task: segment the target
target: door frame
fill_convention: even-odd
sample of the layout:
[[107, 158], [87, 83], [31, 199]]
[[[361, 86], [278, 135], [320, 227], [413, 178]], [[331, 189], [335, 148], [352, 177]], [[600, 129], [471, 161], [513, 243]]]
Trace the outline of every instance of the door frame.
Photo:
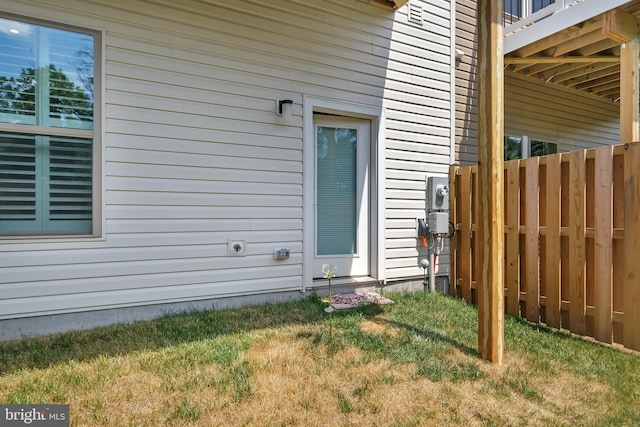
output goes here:
[[303, 100], [303, 277], [302, 292], [313, 288], [313, 267], [315, 248], [315, 221], [313, 191], [315, 184], [314, 168], [315, 160], [315, 138], [314, 113], [328, 113], [358, 119], [365, 119], [371, 121], [371, 137], [370, 180], [371, 189], [370, 196], [370, 249], [369, 253], [370, 273], [371, 277], [378, 281], [384, 281], [384, 248], [384, 211], [385, 207], [384, 186], [385, 179], [384, 154], [385, 146], [384, 123], [384, 108], [304, 95]]

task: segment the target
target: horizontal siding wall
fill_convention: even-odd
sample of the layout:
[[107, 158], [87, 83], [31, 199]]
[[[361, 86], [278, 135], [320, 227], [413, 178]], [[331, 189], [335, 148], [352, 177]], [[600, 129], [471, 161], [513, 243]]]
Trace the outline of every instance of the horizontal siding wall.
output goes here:
[[505, 135], [527, 135], [532, 138], [558, 143], [558, 149], [562, 152], [592, 148], [605, 144], [619, 144], [619, 105], [595, 96], [545, 83], [537, 80], [506, 72], [505, 77]]
[[[427, 174], [447, 172], [450, 131], [449, 2], [445, 0], [424, 0], [424, 25], [407, 23], [406, 7], [396, 11], [358, 1], [319, 0], [227, 1], [112, 0], [20, 1], [0, 0], [2, 11], [105, 31], [105, 136], [104, 140], [105, 240], [85, 239], [0, 243], [0, 319], [36, 315], [302, 289], [303, 232], [302, 227], [303, 161], [302, 98], [307, 95], [385, 108], [386, 120], [386, 196], [386, 277], [396, 279], [418, 276], [415, 219], [424, 216], [424, 181]], [[294, 117], [288, 122], [274, 114], [274, 100], [285, 98], [294, 100]], [[244, 239], [247, 243], [247, 257], [227, 257], [227, 240]], [[284, 262], [273, 260], [273, 248], [290, 247], [292, 257]]]
[[[423, 25], [406, 24], [408, 7], [401, 8], [396, 14], [402, 28], [413, 41], [414, 48], [402, 60], [404, 65], [396, 71], [397, 64], [390, 60], [388, 76], [394, 79], [413, 74], [407, 83], [397, 87], [387, 85], [386, 98], [391, 98], [386, 104], [386, 171], [385, 238], [386, 280], [391, 281], [422, 277], [423, 271], [419, 266], [420, 259], [427, 258], [428, 253], [417, 238], [417, 218], [425, 218], [426, 178], [431, 175], [447, 176], [452, 134], [450, 100], [453, 74], [450, 63], [451, 55], [452, 5], [447, 1], [434, 0], [412, 1], [413, 6], [421, 6], [423, 10]], [[443, 256], [441, 273], [448, 274], [448, 253]]]
[[476, 75], [477, 59], [477, 25], [476, 0], [456, 0], [455, 47], [465, 53], [461, 60], [456, 61], [455, 80], [456, 99], [455, 112], [455, 162], [463, 166], [477, 164], [477, 133], [478, 129], [477, 108], [477, 79]]
[[[515, 136], [526, 135], [532, 138], [558, 143], [560, 151], [568, 151], [595, 147], [603, 144], [615, 144], [619, 142], [619, 105], [598, 97], [543, 82], [533, 77], [528, 78], [505, 71], [505, 134]], [[456, 47], [466, 53], [456, 68], [456, 162], [464, 166], [477, 163], [477, 92], [476, 71], [477, 61], [476, 38], [476, 9], [477, 5], [475, 0], [456, 0]]]

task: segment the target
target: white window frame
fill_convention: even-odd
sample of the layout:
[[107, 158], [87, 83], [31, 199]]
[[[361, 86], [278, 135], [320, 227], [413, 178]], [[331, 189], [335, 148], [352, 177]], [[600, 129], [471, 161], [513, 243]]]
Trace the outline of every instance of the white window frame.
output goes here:
[[103, 172], [104, 168], [104, 148], [103, 144], [104, 136], [103, 132], [104, 126], [103, 106], [104, 98], [104, 64], [105, 58], [104, 41], [104, 30], [98, 30], [8, 13], [0, 13], [0, 18], [20, 22], [89, 35], [93, 37], [93, 130], [56, 127], [38, 126], [0, 122], [0, 133], [5, 134], [40, 135], [58, 137], [83, 138], [92, 139], [92, 219], [91, 232], [86, 234], [49, 234], [45, 232], [40, 233], [36, 231], [32, 233], [0, 235], [0, 242], [9, 243], [33, 243], [64, 239], [65, 240], [85, 240], [89, 238], [104, 238], [105, 223], [103, 202], [104, 198]]

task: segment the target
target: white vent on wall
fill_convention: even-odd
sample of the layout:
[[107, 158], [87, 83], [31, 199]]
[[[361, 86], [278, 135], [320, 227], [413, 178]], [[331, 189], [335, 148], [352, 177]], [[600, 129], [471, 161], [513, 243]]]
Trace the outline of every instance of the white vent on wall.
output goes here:
[[423, 10], [422, 5], [411, 2], [408, 9], [408, 22], [422, 26], [423, 24]]

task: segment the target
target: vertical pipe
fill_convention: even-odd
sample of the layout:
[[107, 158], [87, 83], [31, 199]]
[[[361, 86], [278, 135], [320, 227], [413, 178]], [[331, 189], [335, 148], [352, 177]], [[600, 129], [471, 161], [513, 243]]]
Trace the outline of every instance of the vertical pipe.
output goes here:
[[428, 253], [429, 261], [429, 289], [431, 293], [435, 293], [436, 289], [435, 280], [435, 266], [434, 259], [435, 259], [433, 246], [432, 248], [430, 248]]

